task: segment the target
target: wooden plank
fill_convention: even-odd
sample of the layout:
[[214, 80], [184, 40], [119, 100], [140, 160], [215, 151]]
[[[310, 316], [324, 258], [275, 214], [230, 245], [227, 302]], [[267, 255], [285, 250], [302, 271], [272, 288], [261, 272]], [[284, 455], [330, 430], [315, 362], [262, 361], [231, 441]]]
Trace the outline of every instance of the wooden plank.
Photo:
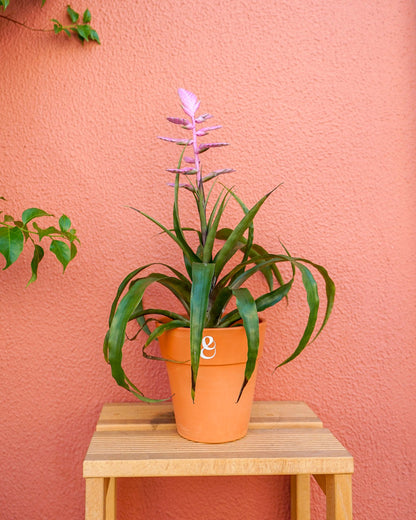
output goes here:
[[[158, 431], [175, 430], [175, 424], [174, 415], [171, 403], [146, 404], [134, 402], [135, 403], [112, 403], [104, 405], [96, 427], [97, 431]], [[253, 405], [249, 429], [301, 427], [322, 427], [322, 422], [317, 416], [304, 402], [255, 401]]]
[[85, 520], [105, 520], [105, 478], [86, 478], [86, 487], [85, 516]]
[[325, 475], [313, 475], [316, 481], [325, 495], [326, 495], [326, 479]]
[[251, 430], [244, 438], [234, 442], [214, 445], [194, 443], [181, 438], [173, 431], [144, 432], [120, 431], [100, 431], [95, 433], [92, 440], [84, 462], [84, 477], [103, 476], [121, 477], [142, 476], [250, 475], [353, 473], [353, 459], [348, 452], [326, 428], [283, 428], [277, 429]]
[[291, 475], [291, 520], [310, 520], [310, 475], [307, 474], [303, 475]]
[[352, 520], [352, 474], [337, 474], [335, 475], [326, 475], [327, 520]]
[[116, 478], [112, 477], [106, 479], [105, 492], [105, 502], [106, 506], [105, 511], [105, 520], [116, 520]]

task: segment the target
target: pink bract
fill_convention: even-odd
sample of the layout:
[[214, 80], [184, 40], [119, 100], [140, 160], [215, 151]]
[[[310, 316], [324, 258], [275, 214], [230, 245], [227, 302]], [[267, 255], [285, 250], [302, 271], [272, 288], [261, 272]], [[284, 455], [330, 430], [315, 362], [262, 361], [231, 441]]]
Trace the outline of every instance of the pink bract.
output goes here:
[[199, 107], [200, 103], [197, 98], [196, 95], [182, 88], [178, 88], [178, 92], [182, 105], [182, 107], [186, 114], [191, 117], [194, 118], [196, 111]]

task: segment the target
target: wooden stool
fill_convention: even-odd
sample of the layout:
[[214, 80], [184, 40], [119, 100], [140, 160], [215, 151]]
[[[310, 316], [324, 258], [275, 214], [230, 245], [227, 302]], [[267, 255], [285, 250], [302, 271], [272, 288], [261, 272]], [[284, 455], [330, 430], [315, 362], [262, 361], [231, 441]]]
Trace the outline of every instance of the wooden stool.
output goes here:
[[291, 475], [291, 520], [310, 520], [310, 478], [312, 474], [326, 495], [327, 520], [352, 520], [352, 486], [353, 458], [328, 429], [323, 428], [320, 420], [304, 402], [254, 402], [248, 435], [242, 439], [227, 444], [201, 444], [185, 440], [176, 433], [172, 404], [157, 404], [125, 403], [104, 405], [94, 434], [84, 461], [83, 475], [86, 480], [86, 520], [116, 520], [116, 477], [217, 476], [242, 475]]

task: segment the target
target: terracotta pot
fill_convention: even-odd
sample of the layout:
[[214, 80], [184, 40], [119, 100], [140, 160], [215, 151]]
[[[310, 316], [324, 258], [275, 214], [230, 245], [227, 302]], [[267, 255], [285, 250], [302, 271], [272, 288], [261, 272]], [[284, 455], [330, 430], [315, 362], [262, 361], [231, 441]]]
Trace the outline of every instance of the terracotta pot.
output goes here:
[[[173, 397], [172, 398], [177, 430], [180, 435], [189, 440], [207, 443], [220, 443], [232, 441], [246, 436], [254, 394], [257, 366], [238, 403], [237, 399], [244, 379], [245, 365], [247, 358], [247, 342], [244, 327], [237, 327], [204, 329], [201, 351], [201, 355], [195, 394], [195, 403], [191, 397], [190, 334], [190, 328], [179, 328], [168, 331], [159, 338], [161, 353], [164, 358], [183, 362], [181, 363], [166, 362]], [[260, 342], [258, 360], [262, 353], [266, 322], [260, 321]]]

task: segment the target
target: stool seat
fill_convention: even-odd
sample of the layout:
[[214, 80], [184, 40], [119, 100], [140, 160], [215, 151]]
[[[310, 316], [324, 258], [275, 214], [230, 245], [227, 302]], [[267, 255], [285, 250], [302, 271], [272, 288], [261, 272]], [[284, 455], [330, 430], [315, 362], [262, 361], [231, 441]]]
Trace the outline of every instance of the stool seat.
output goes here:
[[304, 402], [254, 402], [248, 434], [240, 440], [222, 444], [202, 444], [183, 439], [176, 432], [171, 404], [118, 403], [104, 405], [84, 461], [83, 474], [86, 481], [86, 520], [116, 520], [115, 479], [122, 477], [157, 477], [255, 475], [291, 475], [291, 498], [292, 520], [310, 520], [310, 475], [314, 476], [327, 497], [327, 520], [352, 520], [351, 478], [353, 471], [353, 458], [328, 429], [322, 427], [322, 422]]

